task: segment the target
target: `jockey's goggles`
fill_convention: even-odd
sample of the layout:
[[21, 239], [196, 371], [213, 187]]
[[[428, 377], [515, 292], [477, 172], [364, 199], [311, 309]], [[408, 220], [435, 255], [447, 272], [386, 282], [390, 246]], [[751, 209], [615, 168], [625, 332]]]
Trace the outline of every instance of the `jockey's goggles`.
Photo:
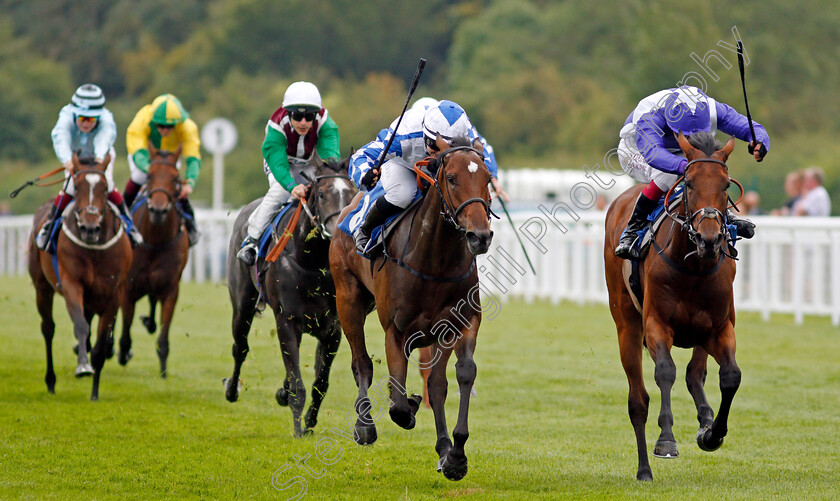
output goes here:
[[312, 112], [292, 111], [290, 114], [291, 119], [296, 121], [300, 121], [305, 120], [309, 122], [314, 122], [316, 116], [316, 112]]
[[77, 120], [80, 122], [85, 123], [95, 123], [98, 121], [98, 117], [77, 116]]
[[173, 129], [175, 126], [172, 124], [156, 124], [156, 127], [159, 129]]

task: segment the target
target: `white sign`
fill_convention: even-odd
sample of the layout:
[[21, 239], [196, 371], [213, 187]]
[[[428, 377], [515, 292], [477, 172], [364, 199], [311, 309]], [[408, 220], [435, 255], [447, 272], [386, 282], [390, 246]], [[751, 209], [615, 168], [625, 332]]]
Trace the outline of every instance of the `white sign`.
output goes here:
[[213, 118], [206, 123], [201, 131], [201, 138], [202, 144], [207, 151], [214, 154], [225, 154], [230, 152], [236, 145], [238, 138], [236, 127], [230, 120], [223, 118]]

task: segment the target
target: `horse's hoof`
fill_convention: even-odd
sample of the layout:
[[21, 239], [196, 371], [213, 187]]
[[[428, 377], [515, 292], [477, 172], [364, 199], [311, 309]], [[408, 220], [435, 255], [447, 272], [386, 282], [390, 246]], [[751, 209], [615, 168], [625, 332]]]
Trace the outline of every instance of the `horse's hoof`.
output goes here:
[[162, 379], [166, 379], [167, 377], [167, 373], [165, 369], [160, 372], [160, 376]]
[[413, 394], [412, 396], [408, 398], [408, 402], [412, 410], [412, 414], [415, 414], [419, 410], [420, 404], [423, 400], [422, 396], [417, 394]]
[[416, 420], [414, 414], [416, 412], [416, 408], [412, 411], [406, 412], [402, 412], [396, 409], [392, 408], [389, 412], [391, 418], [394, 423], [401, 427], [405, 429], [410, 430], [414, 428], [416, 424]]
[[112, 359], [115, 354], [115, 351], [112, 343], [108, 348], [108, 350], [106, 354], [106, 359]]
[[696, 440], [700, 449], [707, 452], [712, 452], [721, 447], [724, 437], [720, 437], [716, 441], [713, 437], [713, 433], [711, 427], [705, 427], [698, 430]]
[[464, 478], [468, 471], [468, 462], [466, 456], [455, 457], [450, 453], [440, 458], [438, 462], [437, 471], [441, 472], [447, 480], [457, 481]]
[[153, 334], [156, 329], [156, 324], [153, 318], [146, 316], [141, 316], [140, 319], [141, 322], [144, 326], [149, 334]]
[[653, 453], [654, 457], [670, 459], [678, 458], [679, 456], [677, 445], [676, 441], [668, 441], [658, 440], [654, 446]]
[[365, 426], [361, 426], [357, 424], [355, 427], [355, 431], [354, 436], [356, 443], [360, 445], [369, 445], [374, 443], [377, 439], [377, 433], [375, 425]]
[[91, 376], [94, 374], [94, 370], [90, 364], [81, 364], [76, 367], [75, 373], [75, 378], [79, 378], [87, 376]]
[[298, 433], [297, 431], [295, 434], [295, 438], [300, 438], [309, 437], [314, 435], [314, 431], [308, 428], [305, 429]]
[[317, 416], [314, 412], [313, 414], [310, 410], [306, 415], [304, 419], [304, 422], [306, 429], [313, 429], [317, 424]]
[[223, 378], [222, 381], [225, 388], [225, 393], [226, 397], [229, 402], [237, 402], [239, 394], [241, 389], [242, 383], [240, 378], [235, 386], [231, 384], [232, 379], [228, 378]]
[[91, 401], [98, 401], [98, 394], [92, 394], [90, 398]]
[[129, 361], [129, 360], [133, 358], [133, 351], [130, 350], [126, 353], [120, 351], [118, 357], [118, 361], [120, 365], [125, 366]]
[[647, 467], [639, 469], [636, 477], [638, 481], [652, 481], [653, 479], [652, 473], [650, 467]]
[[275, 397], [279, 405], [284, 406], [288, 406], [288, 391], [282, 387], [276, 391]]

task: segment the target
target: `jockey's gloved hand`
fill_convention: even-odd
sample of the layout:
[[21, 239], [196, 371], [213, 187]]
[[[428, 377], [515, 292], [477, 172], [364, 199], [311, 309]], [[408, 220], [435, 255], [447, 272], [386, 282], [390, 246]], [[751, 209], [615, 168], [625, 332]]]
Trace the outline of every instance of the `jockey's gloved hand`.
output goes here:
[[[759, 154], [758, 162], [762, 161], [765, 156], [767, 152], [766, 148], [764, 144], [759, 141], [757, 146]], [[755, 151], [756, 147], [754, 142], [750, 142], [748, 145], [748, 152], [753, 156]]]
[[372, 189], [378, 180], [378, 173], [373, 169], [369, 169], [361, 179], [361, 185], [368, 189]]

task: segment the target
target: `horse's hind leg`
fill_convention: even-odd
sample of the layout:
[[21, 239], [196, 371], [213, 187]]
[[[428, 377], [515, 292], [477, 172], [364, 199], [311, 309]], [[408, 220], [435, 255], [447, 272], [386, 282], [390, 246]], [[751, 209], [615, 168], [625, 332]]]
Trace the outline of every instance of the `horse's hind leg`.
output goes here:
[[652, 473], [647, 455], [647, 449], [645, 435], [645, 427], [648, 416], [649, 402], [649, 396], [645, 388], [642, 369], [643, 365], [642, 360], [642, 334], [640, 322], [636, 319], [630, 318], [616, 319], [616, 323], [618, 327], [618, 337], [621, 361], [629, 384], [628, 405], [628, 412], [631, 423], [634, 429], [637, 446], [638, 458], [637, 480], [643, 481], [652, 480]]
[[337, 275], [333, 265], [333, 274], [336, 287], [337, 309], [341, 326], [350, 346], [352, 359], [351, 367], [358, 389], [358, 394], [355, 405], [357, 420], [355, 424], [354, 435], [356, 442], [361, 445], [368, 445], [373, 443], [378, 439], [374, 420], [369, 416], [372, 405], [368, 396], [368, 390], [372, 383], [373, 367], [372, 361], [367, 352], [364, 333], [364, 326], [367, 308], [363, 300], [363, 294], [360, 283], [346, 271]]
[[38, 311], [41, 317], [41, 331], [45, 342], [46, 354], [46, 368], [45, 381], [49, 393], [55, 394], [56, 376], [54, 370], [53, 364], [52, 343], [55, 330], [55, 326], [52, 309], [53, 309], [54, 289], [44, 280], [39, 280], [35, 282], [36, 288], [36, 301]]
[[714, 418], [714, 414], [707, 400], [704, 388], [707, 372], [707, 363], [708, 353], [700, 346], [694, 348], [691, 360], [687, 366], [685, 379], [688, 390], [694, 401], [697, 411], [697, 416], [700, 427], [700, 430], [711, 427]]
[[305, 432], [315, 427], [317, 423], [317, 419], [320, 407], [329, 386], [329, 377], [332, 363], [338, 350], [342, 334], [338, 325], [333, 329], [331, 329], [324, 339], [319, 341], [316, 353], [315, 364], [315, 381], [313, 382], [311, 394], [311, 402], [304, 419]]
[[161, 298], [161, 330], [157, 342], [157, 352], [160, 363], [160, 376], [165, 379], [167, 375], [167, 362], [169, 351], [169, 342], [168, 335], [178, 297], [179, 289], [177, 283], [173, 290], [170, 290], [168, 294]]
[[301, 378], [299, 363], [299, 351], [302, 334], [286, 319], [283, 313], [278, 312], [276, 316], [277, 334], [286, 371], [286, 376], [283, 387], [277, 390], [276, 398], [281, 405], [287, 404], [292, 412], [295, 436], [300, 438], [303, 434], [301, 420], [306, 397], [306, 389]]
[[[232, 328], [233, 343], [231, 352], [234, 359], [234, 366], [231, 378], [224, 380], [226, 398], [230, 402], [237, 401], [240, 389], [240, 371], [249, 351], [248, 335], [256, 310], [257, 290], [248, 282], [238, 287], [235, 279], [229, 278], [230, 296], [233, 309]], [[238, 280], [248, 280], [246, 276]]]
[[119, 345], [118, 361], [121, 365], [125, 366], [131, 358], [133, 358], [131, 334], [130, 333], [131, 327], [135, 313], [136, 299], [130, 296], [124, 303], [122, 307], [122, 313], [123, 327]]
[[726, 326], [723, 334], [717, 338], [709, 340], [709, 345], [706, 349], [720, 365], [719, 379], [720, 377], [721, 403], [717, 415], [711, 427], [698, 431], [697, 440], [699, 447], [706, 451], [713, 451], [720, 447], [728, 430], [727, 423], [732, 401], [740, 385], [741, 377], [741, 372], [735, 360], [735, 340], [734, 327], [731, 323]]
[[150, 311], [148, 316], [140, 316], [141, 323], [143, 324], [147, 331], [150, 335], [154, 333], [157, 326], [155, 321], [156, 311], [156, 307], [158, 298], [151, 294], [148, 296], [150, 305]]

